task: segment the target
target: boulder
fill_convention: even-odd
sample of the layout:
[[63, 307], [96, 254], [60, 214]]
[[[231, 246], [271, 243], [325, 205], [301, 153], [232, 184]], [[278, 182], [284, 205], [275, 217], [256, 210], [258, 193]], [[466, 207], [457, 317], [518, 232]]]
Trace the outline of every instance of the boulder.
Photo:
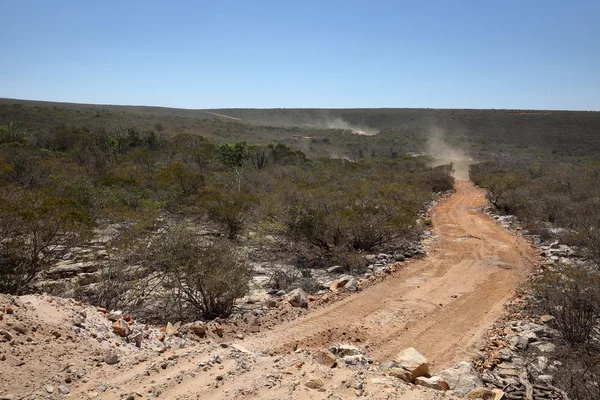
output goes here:
[[460, 362], [452, 367], [438, 373], [438, 375], [448, 383], [450, 389], [456, 394], [460, 396], [464, 396], [472, 390], [483, 385], [483, 384], [470, 362]]
[[307, 296], [306, 292], [302, 289], [301, 288], [297, 288], [292, 291], [285, 296], [286, 300], [294, 307], [301, 307], [306, 308], [308, 305]]
[[353, 277], [351, 280], [347, 282], [344, 286], [345, 289], [351, 291], [357, 291], [357, 283], [355, 279]]
[[195, 321], [197, 322], [193, 322], [190, 326], [190, 330], [195, 334], [199, 336], [204, 336], [206, 333], [206, 325], [204, 322], [200, 321]]
[[528, 347], [529, 339], [523, 336], [519, 335], [509, 334], [506, 338], [508, 342], [508, 347], [513, 350], [524, 350]]
[[407, 370], [410, 374], [410, 382], [414, 382], [417, 377], [423, 376], [429, 374], [429, 365], [427, 359], [423, 356], [414, 348], [410, 347], [405, 349], [396, 356], [394, 360], [401, 368]]
[[415, 384], [417, 385], [436, 390], [446, 391], [450, 389], [448, 383], [444, 381], [441, 377], [437, 376], [433, 376], [429, 378], [423, 376], [415, 379]]

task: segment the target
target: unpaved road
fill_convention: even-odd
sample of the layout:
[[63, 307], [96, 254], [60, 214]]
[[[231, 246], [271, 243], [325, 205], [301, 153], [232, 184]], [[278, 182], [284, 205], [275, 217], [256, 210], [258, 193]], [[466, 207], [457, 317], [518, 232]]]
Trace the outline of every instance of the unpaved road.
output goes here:
[[[63, 398], [58, 389], [67, 382], [71, 399], [165, 398], [170, 399], [291, 399], [342, 399], [360, 396], [375, 399], [429, 400], [452, 399], [441, 392], [407, 386], [399, 379], [390, 377], [367, 365], [339, 365], [335, 369], [320, 364], [314, 359], [315, 352], [335, 342], [352, 342], [364, 349], [376, 363], [390, 360], [405, 347], [414, 347], [428, 358], [434, 372], [458, 361], [469, 360], [475, 353], [486, 329], [500, 316], [504, 304], [513, 294], [522, 277], [537, 262], [536, 251], [527, 241], [503, 229], [481, 210], [486, 204], [484, 193], [467, 181], [456, 181], [456, 193], [436, 206], [432, 213], [433, 237], [427, 257], [406, 261], [385, 279], [341, 300], [314, 310], [292, 321], [239, 341], [243, 351], [207, 339], [185, 348], [152, 350], [147, 338], [143, 350], [116, 338], [100, 341], [89, 335], [105, 320], [93, 307], [88, 306], [86, 324], [97, 321], [78, 333], [72, 329], [72, 318], [80, 316], [83, 305], [75, 306], [72, 300], [59, 300], [67, 305], [61, 308], [52, 299], [36, 296], [20, 299], [30, 305], [16, 307], [14, 314], [5, 314], [0, 328], [12, 329], [19, 320], [38, 327], [30, 344], [19, 334], [19, 346], [0, 343], [0, 396], [14, 394], [20, 399]], [[113, 366], [98, 361], [108, 346], [120, 355], [121, 361]], [[323, 384], [319, 389], [308, 388], [305, 383], [313, 377]], [[7, 305], [11, 299], [0, 297]]]
[[457, 361], [468, 359], [473, 355], [477, 344], [485, 331], [500, 314], [504, 303], [512, 295], [522, 276], [535, 260], [535, 252], [529, 243], [498, 226], [482, 209], [486, 204], [484, 193], [469, 181], [457, 181], [455, 194], [435, 208], [433, 215], [433, 230], [439, 241], [432, 246], [427, 258], [408, 263], [407, 267], [394, 276], [359, 293], [246, 342], [245, 346], [254, 350], [267, 348], [281, 350], [292, 348], [320, 347], [336, 341], [353, 341], [369, 344], [370, 354], [377, 361], [389, 360], [402, 349], [409, 346], [415, 347], [430, 360], [435, 370]]

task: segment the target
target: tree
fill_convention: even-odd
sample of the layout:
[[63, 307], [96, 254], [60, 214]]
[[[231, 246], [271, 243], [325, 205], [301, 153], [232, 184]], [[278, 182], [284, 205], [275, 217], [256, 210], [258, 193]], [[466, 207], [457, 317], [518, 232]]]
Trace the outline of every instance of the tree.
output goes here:
[[247, 293], [251, 276], [250, 271], [246, 265], [239, 262], [233, 247], [228, 241], [216, 241], [212, 243], [204, 243], [188, 229], [181, 227], [175, 227], [155, 241], [150, 259], [154, 268], [164, 273], [177, 290], [178, 295], [183, 302], [192, 309], [192, 314], [208, 319], [228, 316], [232, 311], [236, 300]]
[[8, 187], [4, 186], [0, 192], [0, 292], [21, 294], [40, 273], [74, 246], [87, 238], [91, 232], [92, 220], [89, 211], [76, 203], [74, 199], [57, 196], [47, 190], [25, 190], [16, 186]]

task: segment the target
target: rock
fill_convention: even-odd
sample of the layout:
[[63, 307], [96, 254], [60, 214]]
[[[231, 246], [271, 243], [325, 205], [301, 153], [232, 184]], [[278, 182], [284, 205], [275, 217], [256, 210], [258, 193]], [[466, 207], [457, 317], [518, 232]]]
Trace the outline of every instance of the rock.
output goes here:
[[343, 275], [343, 276], [333, 281], [332, 282], [329, 288], [330, 288], [331, 291], [336, 292], [347, 284], [352, 280], [354, 280], [354, 277], [350, 275]]
[[328, 349], [334, 354], [339, 357], [359, 355], [363, 355], [363, 351], [359, 348], [353, 345], [345, 343], [337, 343], [333, 345]]
[[15, 313], [14, 312], [13, 308], [10, 306], [6, 306], [5, 309], [5, 313], [8, 315]]
[[222, 337], [224, 333], [223, 328], [220, 323], [216, 322], [211, 327], [213, 332], [217, 334], [217, 336]]
[[113, 322], [118, 320], [121, 319], [123, 315], [123, 311], [117, 310], [115, 311], [114, 311], [107, 313], [105, 317], [109, 320]]
[[50, 394], [52, 394], [54, 391], [55, 390], [53, 386], [51, 385], [46, 385], [45, 388], [46, 392]]
[[135, 343], [136, 347], [141, 348], [141, 346], [143, 338], [143, 333], [141, 332], [137, 332], [137, 333], [129, 337], [129, 339]]
[[379, 372], [384, 372], [389, 370], [393, 368], [397, 368], [398, 366], [398, 364], [392, 361], [388, 362], [385, 362], [380, 364], [377, 368]]
[[121, 318], [113, 322], [112, 327], [115, 333], [120, 336], [122, 337], [126, 337], [130, 335], [132, 331], [128, 323], [126, 322]]
[[116, 352], [112, 351], [108, 351], [105, 355], [104, 358], [104, 362], [109, 365], [111, 365], [115, 364], [119, 362], [119, 358]]
[[526, 337], [518, 335], [511, 334], [506, 336], [506, 338], [508, 342], [508, 347], [513, 350], [524, 350], [527, 348], [529, 341]]
[[343, 273], [344, 271], [344, 267], [342, 266], [337, 265], [329, 268], [327, 270], [328, 273]]
[[21, 334], [25, 334], [27, 333], [27, 329], [25, 325], [24, 324], [20, 322], [17, 322], [13, 324], [12, 328], [17, 332]]
[[315, 361], [329, 368], [334, 368], [337, 364], [337, 359], [335, 355], [330, 351], [326, 349], [325, 349], [318, 352], [314, 355]]
[[399, 262], [401, 262], [405, 261], [406, 258], [405, 257], [401, 252], [395, 252], [393, 255], [394, 259]]
[[63, 395], [65, 395], [69, 394], [69, 389], [66, 385], [62, 385], [58, 387], [58, 392]]
[[540, 315], [539, 322], [543, 324], [544, 324], [551, 321], [555, 319], [555, 317], [551, 315], [546, 314], [541, 316]]
[[353, 355], [345, 356], [341, 359], [347, 364], [350, 365], [364, 365], [369, 364], [370, 360], [362, 354], [357, 354], [359, 355]]
[[547, 342], [541, 342], [532, 344], [535, 348], [536, 347], [538, 351], [545, 353], [549, 353], [554, 352], [556, 347], [553, 343]]
[[469, 392], [466, 396], [465, 398], [468, 399], [473, 399], [492, 400], [496, 397], [494, 393], [490, 390], [486, 388], [482, 387], [477, 387]]
[[196, 321], [190, 325], [190, 330], [195, 334], [199, 336], [204, 336], [206, 333], [206, 325], [204, 322], [200, 321]]
[[165, 328], [165, 332], [168, 337], [175, 335], [177, 332], [177, 328], [170, 322], [168, 322]]
[[97, 398], [99, 395], [100, 394], [96, 391], [91, 391], [87, 392], [87, 397], [90, 399]]
[[410, 383], [411, 381], [411, 373], [403, 368], [395, 367], [396, 368], [392, 368], [387, 371], [388, 375], [389, 375], [402, 380], [405, 382]]
[[415, 379], [415, 384], [417, 385], [436, 390], [446, 391], [450, 389], [448, 383], [444, 381], [441, 377], [437, 376], [433, 376], [429, 378], [421, 376]]
[[438, 375], [444, 379], [448, 384], [451, 390], [458, 396], [464, 396], [472, 390], [483, 385], [473, 366], [468, 362], [462, 362], [438, 373]]
[[13, 340], [13, 338], [12, 334], [7, 331], [3, 329], [0, 329], [0, 336], [4, 337], [6, 341], [10, 341], [9, 342]]
[[410, 348], [405, 349], [396, 356], [394, 360], [400, 367], [410, 372], [410, 381], [414, 382], [417, 377], [423, 376], [429, 374], [429, 367], [427, 359], [423, 356], [414, 348], [410, 347]]
[[313, 379], [310, 379], [305, 382], [305, 386], [311, 389], [318, 389], [322, 388], [324, 384], [323, 383], [320, 379], [315, 378], [311, 378]]
[[306, 292], [302, 289], [298, 288], [293, 290], [285, 296], [285, 299], [294, 307], [301, 307], [306, 308], [308, 305]]
[[353, 278], [347, 282], [344, 286], [345, 289], [351, 291], [356, 291], [357, 289], [357, 283], [355, 279]]
[[494, 396], [493, 400], [507, 400], [507, 397], [505, 393], [501, 390], [497, 388], [495, 388], [491, 390], [492, 394], [493, 392], [495, 397]]

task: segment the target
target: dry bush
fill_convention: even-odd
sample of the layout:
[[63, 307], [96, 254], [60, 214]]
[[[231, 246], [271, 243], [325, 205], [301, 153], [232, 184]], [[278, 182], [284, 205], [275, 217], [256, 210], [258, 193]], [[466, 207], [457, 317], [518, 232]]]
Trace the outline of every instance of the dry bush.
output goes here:
[[541, 304], [544, 311], [555, 317], [554, 323], [566, 342], [573, 346], [585, 344], [600, 340], [600, 274], [593, 270], [580, 267], [563, 267], [557, 270], [546, 272], [537, 284], [537, 291], [543, 300]]

